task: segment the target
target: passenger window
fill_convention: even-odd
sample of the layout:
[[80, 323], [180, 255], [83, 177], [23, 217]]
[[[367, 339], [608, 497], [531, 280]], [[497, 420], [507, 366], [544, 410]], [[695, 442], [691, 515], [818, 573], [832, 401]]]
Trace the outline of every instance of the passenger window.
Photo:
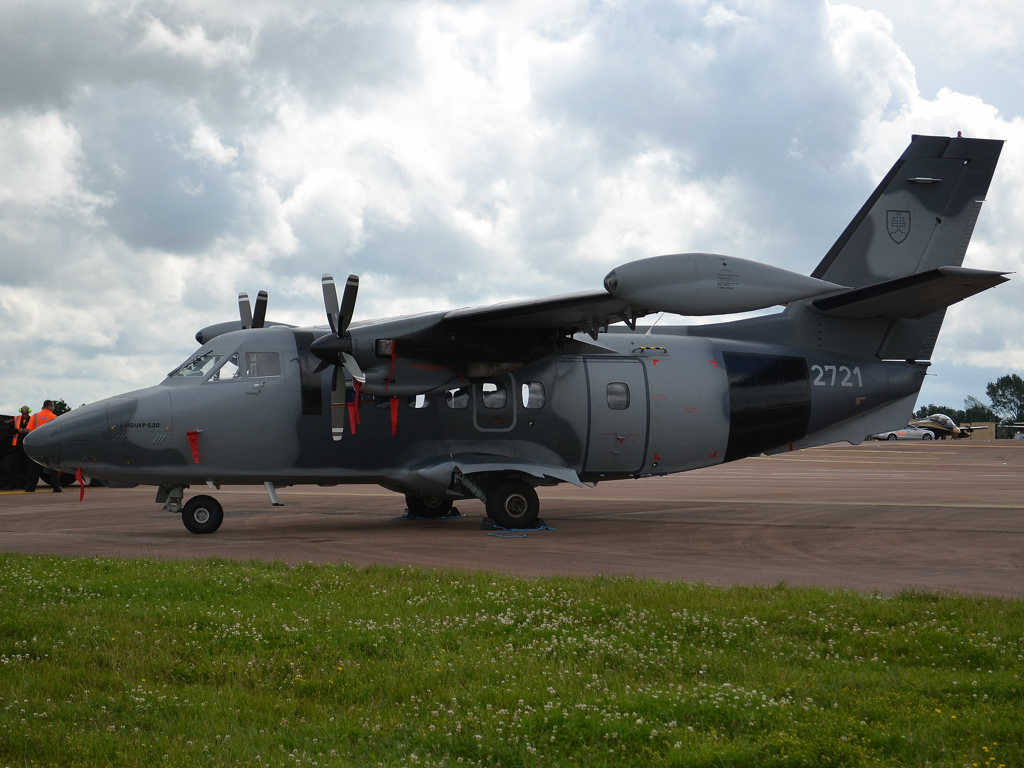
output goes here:
[[426, 408], [429, 404], [429, 400], [428, 396], [424, 394], [408, 397], [408, 403], [411, 408], [420, 409]]
[[269, 377], [280, 376], [282, 372], [279, 352], [248, 352], [245, 354], [246, 362], [246, 375], [251, 378], [260, 377]]
[[613, 410], [624, 410], [628, 409], [630, 402], [630, 395], [628, 385], [622, 382], [613, 382], [608, 384], [606, 390], [608, 407]]
[[485, 408], [492, 409], [499, 409], [505, 407], [507, 399], [507, 394], [504, 382], [484, 382], [481, 387], [482, 397], [482, 403]]
[[465, 388], [459, 388], [446, 391], [446, 400], [448, 408], [457, 409], [464, 409], [469, 407], [470, 399], [469, 389]]
[[210, 381], [237, 381], [241, 372], [238, 367], [238, 353], [236, 352], [219, 368], [213, 374], [210, 378]]
[[540, 382], [526, 382], [522, 384], [521, 390], [523, 406], [528, 409], [541, 409], [545, 404], [545, 390], [544, 385]]
[[171, 374], [174, 377], [192, 377], [201, 378], [208, 374], [219, 362], [223, 357], [223, 355], [208, 353], [203, 355], [197, 356], [181, 366]]

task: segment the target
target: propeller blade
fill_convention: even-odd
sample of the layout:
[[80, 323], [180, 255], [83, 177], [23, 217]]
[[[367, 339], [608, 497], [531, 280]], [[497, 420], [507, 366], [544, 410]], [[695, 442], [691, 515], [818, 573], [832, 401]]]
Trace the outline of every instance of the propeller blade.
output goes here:
[[325, 370], [333, 364], [330, 360], [321, 360], [318, 365], [313, 372], [314, 374], [318, 374]]
[[247, 329], [252, 327], [252, 313], [249, 298], [246, 292], [242, 292], [238, 294], [239, 311], [242, 329]]
[[326, 273], [322, 275], [322, 288], [326, 313], [328, 321], [332, 332], [338, 333], [338, 300], [336, 288], [332, 275]]
[[341, 356], [345, 369], [352, 375], [353, 379], [358, 380], [361, 384], [365, 383], [366, 377], [364, 373], [361, 370], [357, 362], [353, 356], [345, 352], [341, 352]]
[[349, 275], [345, 288], [342, 299], [337, 332], [339, 336], [344, 334], [347, 330], [353, 316], [359, 284], [359, 278], [355, 275]]
[[257, 296], [252, 322], [252, 328], [263, 328], [265, 320], [268, 299], [268, 295], [266, 291], [260, 290]]

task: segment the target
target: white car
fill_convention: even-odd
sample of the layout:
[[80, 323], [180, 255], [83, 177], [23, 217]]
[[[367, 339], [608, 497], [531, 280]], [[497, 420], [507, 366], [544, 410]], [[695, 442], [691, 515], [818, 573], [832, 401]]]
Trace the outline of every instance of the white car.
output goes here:
[[912, 425], [908, 425], [902, 429], [884, 432], [871, 435], [871, 439], [878, 440], [892, 441], [903, 440], [935, 440], [935, 432]]

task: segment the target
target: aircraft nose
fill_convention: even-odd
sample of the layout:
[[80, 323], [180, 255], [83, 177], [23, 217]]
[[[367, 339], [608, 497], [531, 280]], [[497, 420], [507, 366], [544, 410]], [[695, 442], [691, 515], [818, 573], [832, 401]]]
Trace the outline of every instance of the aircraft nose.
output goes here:
[[61, 456], [61, 430], [59, 420], [53, 420], [29, 433], [24, 439], [24, 448], [30, 458], [48, 467], [58, 467]]

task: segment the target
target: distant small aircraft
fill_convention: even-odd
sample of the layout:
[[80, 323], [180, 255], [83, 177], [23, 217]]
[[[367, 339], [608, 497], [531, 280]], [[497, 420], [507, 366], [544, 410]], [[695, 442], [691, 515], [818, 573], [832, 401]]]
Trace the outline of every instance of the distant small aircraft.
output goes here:
[[[493, 521], [509, 529], [534, 526], [540, 509], [536, 486], [569, 483], [578, 485], [679, 472], [758, 455], [838, 442], [861, 443], [866, 436], [909, 423], [947, 306], [1008, 280], [1003, 273], [960, 267], [1002, 149], [1002, 141], [914, 135], [911, 143], [809, 277], [749, 260], [704, 253], [666, 255], [623, 264], [606, 275], [603, 288], [573, 294], [353, 323], [359, 278], [350, 275], [340, 303], [330, 274], [321, 280], [328, 326], [303, 329], [266, 321], [267, 294], [261, 290], [253, 312], [246, 294], [239, 296], [240, 319], [202, 329], [195, 337], [202, 347], [155, 386], [75, 409], [31, 433], [24, 445], [36, 462], [117, 485], [156, 485], [156, 500], [195, 533], [212, 533], [222, 524], [223, 508], [210, 494], [183, 499], [189, 487], [263, 483], [274, 505], [277, 487], [300, 484], [373, 483], [404, 494], [409, 510], [420, 516], [442, 516], [460, 499], [478, 498]], [[642, 328], [637, 319], [660, 311], [695, 316], [747, 311], [785, 304], [778, 314], [710, 325]], [[495, 288], [517, 290], [494, 269]]]
[[987, 429], [987, 426], [972, 427], [968, 426], [957, 426], [949, 416], [941, 413], [935, 413], [923, 419], [911, 420], [910, 425], [932, 431], [940, 440], [969, 438], [976, 429]]

